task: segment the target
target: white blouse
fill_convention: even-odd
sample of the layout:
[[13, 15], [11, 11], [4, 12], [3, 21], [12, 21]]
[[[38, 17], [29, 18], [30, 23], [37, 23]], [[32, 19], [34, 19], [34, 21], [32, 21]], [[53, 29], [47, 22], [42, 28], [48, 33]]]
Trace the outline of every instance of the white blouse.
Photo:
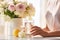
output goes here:
[[48, 27], [50, 30], [51, 31], [60, 31], [60, 5], [59, 0], [48, 0], [48, 6], [47, 10], [48, 10], [46, 14], [46, 20]]

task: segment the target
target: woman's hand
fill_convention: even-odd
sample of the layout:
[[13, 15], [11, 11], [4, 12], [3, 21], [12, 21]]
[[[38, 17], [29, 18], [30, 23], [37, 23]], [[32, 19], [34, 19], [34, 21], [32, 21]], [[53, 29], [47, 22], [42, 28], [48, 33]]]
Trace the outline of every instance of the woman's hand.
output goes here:
[[44, 31], [42, 31], [44, 30], [39, 27], [35, 26], [34, 26], [32, 27], [31, 28], [31, 33], [33, 36], [38, 35], [40, 35], [44, 37], [60, 37], [60, 31], [57, 31], [48, 33]]
[[43, 31], [40, 27], [34, 26], [32, 27], [31, 28], [31, 33], [33, 36], [42, 34], [43, 32]]

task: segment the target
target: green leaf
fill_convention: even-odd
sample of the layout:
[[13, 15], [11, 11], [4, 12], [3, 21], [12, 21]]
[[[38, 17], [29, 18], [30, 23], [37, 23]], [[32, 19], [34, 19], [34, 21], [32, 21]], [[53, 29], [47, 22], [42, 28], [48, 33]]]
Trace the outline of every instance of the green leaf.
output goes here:
[[9, 16], [11, 18], [19, 18], [18, 15], [15, 15], [14, 12], [12, 12], [7, 9], [4, 11], [4, 14]]

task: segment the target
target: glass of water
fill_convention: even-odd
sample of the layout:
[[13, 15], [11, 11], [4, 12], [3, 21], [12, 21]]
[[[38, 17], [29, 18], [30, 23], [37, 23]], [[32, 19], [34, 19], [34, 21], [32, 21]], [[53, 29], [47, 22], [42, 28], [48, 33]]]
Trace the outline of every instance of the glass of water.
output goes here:
[[31, 38], [32, 36], [30, 31], [33, 24], [34, 23], [33, 20], [26, 20], [25, 23], [26, 33], [27, 37]]

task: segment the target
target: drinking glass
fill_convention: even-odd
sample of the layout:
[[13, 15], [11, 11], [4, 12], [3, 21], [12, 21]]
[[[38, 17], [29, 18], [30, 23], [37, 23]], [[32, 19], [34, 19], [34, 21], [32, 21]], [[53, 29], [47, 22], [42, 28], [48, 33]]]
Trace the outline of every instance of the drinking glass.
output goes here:
[[27, 37], [31, 38], [32, 36], [30, 31], [33, 24], [34, 23], [33, 20], [25, 20], [25, 22], [26, 34]]

